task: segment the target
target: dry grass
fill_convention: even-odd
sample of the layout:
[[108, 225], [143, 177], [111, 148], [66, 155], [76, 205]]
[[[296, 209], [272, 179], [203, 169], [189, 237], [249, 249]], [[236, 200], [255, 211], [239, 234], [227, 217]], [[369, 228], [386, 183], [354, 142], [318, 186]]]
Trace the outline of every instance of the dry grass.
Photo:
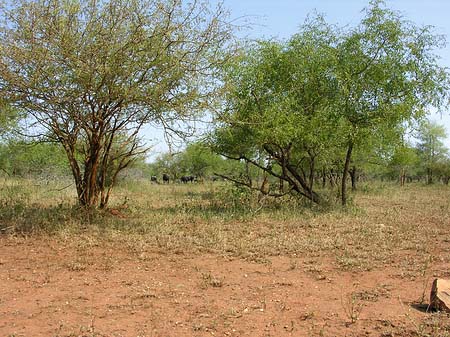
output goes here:
[[[62, 189], [68, 182], [40, 186], [33, 180], [8, 180], [0, 181], [1, 227], [2, 233], [40, 233], [57, 235], [70, 242], [76, 234], [78, 245], [93, 244], [99, 241], [123, 242], [140, 256], [149, 248], [167, 252], [211, 252], [264, 262], [268, 256], [285, 255], [293, 257], [300, 256], [315, 259], [325, 257], [334, 258], [339, 267], [346, 270], [368, 270], [386, 265], [400, 265], [403, 277], [414, 278], [421, 276], [433, 260], [449, 260], [448, 253], [434, 254], [433, 249], [436, 243], [448, 239], [450, 219], [450, 189], [444, 186], [429, 187], [414, 185], [401, 189], [394, 185], [367, 189], [354, 195], [354, 206], [346, 210], [338, 209], [316, 210], [299, 205], [293, 201], [285, 200], [261, 209], [253, 197], [222, 184], [157, 185], [142, 181], [120, 185], [116, 190], [111, 205], [116, 212], [99, 212], [87, 214], [77, 210], [73, 187]], [[70, 268], [80, 268], [84, 264], [77, 261]]]

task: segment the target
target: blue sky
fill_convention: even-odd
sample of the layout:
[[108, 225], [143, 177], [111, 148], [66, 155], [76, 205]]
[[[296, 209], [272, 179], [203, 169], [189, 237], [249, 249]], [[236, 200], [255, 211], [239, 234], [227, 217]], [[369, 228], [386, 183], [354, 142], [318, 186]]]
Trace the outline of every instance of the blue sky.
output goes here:
[[[252, 23], [251, 27], [240, 32], [241, 35], [253, 38], [270, 38], [287, 39], [296, 32], [307, 16], [315, 11], [324, 15], [327, 22], [336, 24], [340, 26], [351, 25], [357, 25], [362, 17], [362, 10], [368, 6], [369, 0], [223, 0], [224, 5], [230, 12], [231, 18], [243, 23], [244, 19]], [[398, 11], [407, 19], [419, 25], [431, 25], [435, 27], [435, 33], [445, 35], [449, 46], [436, 52], [441, 56], [441, 65], [450, 68], [450, 0], [386, 0], [387, 7]], [[440, 113], [431, 115], [431, 119], [446, 127], [448, 136], [450, 133], [450, 111], [441, 111]], [[163, 141], [157, 141], [155, 152], [168, 151]], [[450, 148], [450, 137], [447, 137], [446, 146]], [[210, 0], [214, 2], [218, 0]]]
[[[224, 4], [231, 12], [231, 18], [246, 16], [251, 17], [252, 21], [258, 24], [251, 31], [252, 37], [274, 37], [287, 38], [297, 31], [298, 26], [306, 19], [307, 15], [316, 11], [324, 14], [328, 22], [335, 23], [341, 26], [349, 24], [356, 25], [362, 17], [361, 12], [368, 4], [368, 0], [274, 0], [224, 0]], [[434, 25], [438, 33], [450, 35], [450, 22], [448, 18], [450, 10], [450, 1], [446, 0], [386, 0], [387, 7], [397, 10], [403, 14], [405, 18], [409, 19], [420, 25]]]

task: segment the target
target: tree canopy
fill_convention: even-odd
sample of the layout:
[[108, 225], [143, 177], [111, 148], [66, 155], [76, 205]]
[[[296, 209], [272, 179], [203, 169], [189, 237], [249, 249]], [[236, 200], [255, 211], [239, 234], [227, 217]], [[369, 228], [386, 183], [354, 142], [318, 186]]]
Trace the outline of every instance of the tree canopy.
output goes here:
[[446, 103], [449, 85], [447, 70], [439, 65], [434, 50], [444, 45], [442, 37], [434, 35], [431, 27], [420, 27], [406, 20], [399, 14], [386, 8], [382, 1], [372, 1], [366, 10], [364, 18], [356, 27], [343, 29], [327, 24], [321, 16], [309, 19], [291, 39], [285, 42], [271, 41], [261, 41], [256, 43], [235, 63], [229, 67], [225, 80], [229, 90], [222, 110], [216, 117], [221, 126], [212, 134], [212, 144], [218, 152], [228, 157], [243, 160], [288, 183], [292, 191], [317, 203], [321, 203], [321, 197], [314, 189], [315, 170], [319, 166], [329, 168], [337, 163], [341, 171], [341, 203], [346, 204], [346, 182], [355, 149], [363, 149], [367, 152], [373, 151], [388, 139], [400, 138], [407, 123], [423, 118], [431, 106], [438, 107]]
[[226, 19], [226, 14], [221, 6], [211, 9], [206, 2], [195, 1], [189, 4], [176, 0], [108, 0], [104, 1], [21, 0], [2, 10], [0, 32], [0, 95], [13, 106], [27, 112], [45, 136], [62, 144], [67, 155], [75, 182], [80, 204], [87, 207], [105, 207], [118, 172], [129, 165], [133, 158], [145, 150], [139, 142], [139, 132], [145, 123], [154, 123], [163, 126], [167, 132], [181, 134], [184, 130], [180, 124], [203, 112], [218, 88], [217, 73], [231, 52], [232, 30]]

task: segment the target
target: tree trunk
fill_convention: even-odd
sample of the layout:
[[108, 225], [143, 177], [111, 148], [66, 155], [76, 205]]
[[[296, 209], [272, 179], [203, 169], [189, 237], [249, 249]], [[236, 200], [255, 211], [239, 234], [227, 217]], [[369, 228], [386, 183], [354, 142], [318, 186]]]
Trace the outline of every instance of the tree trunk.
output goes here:
[[406, 180], [406, 171], [403, 167], [400, 171], [400, 185], [402, 188], [405, 184]]
[[317, 204], [321, 204], [321, 197], [313, 189], [314, 179], [313, 175], [314, 165], [314, 159], [310, 164], [310, 168], [312, 171], [308, 178], [304, 171], [298, 173], [298, 166], [291, 163], [289, 163], [289, 156], [283, 157], [285, 156], [280, 157], [276, 152], [272, 150], [267, 146], [263, 147], [271, 157], [279, 163], [283, 170], [283, 178], [290, 186], [292, 190], [296, 192]]
[[311, 191], [312, 193], [314, 186], [314, 180], [315, 162], [315, 156], [312, 156], [310, 153], [310, 164], [309, 185], [309, 191]]
[[280, 178], [279, 181], [279, 191], [281, 194], [284, 193], [284, 180]]
[[90, 148], [89, 155], [86, 159], [85, 162], [83, 180], [83, 192], [81, 196], [79, 196], [80, 203], [87, 208], [93, 208], [97, 207], [98, 202], [98, 198], [101, 191], [101, 187], [99, 183], [103, 177], [99, 178], [99, 174], [101, 174], [99, 169], [101, 148], [100, 147], [100, 142], [98, 141], [98, 137], [93, 136], [90, 144]]
[[350, 171], [349, 169], [349, 173], [351, 178], [352, 191], [356, 191], [356, 185], [357, 175], [356, 177], [357, 170], [355, 166], [354, 165]]
[[341, 202], [344, 207], [347, 203], [347, 188], [346, 184], [349, 171], [349, 167], [350, 165], [353, 148], [353, 144], [354, 145], [352, 140], [350, 140], [348, 144], [348, 146], [346, 156], [343, 173], [342, 177], [341, 192]]
[[322, 188], [325, 188], [326, 186], [326, 179], [327, 177], [326, 170], [327, 169], [323, 168], [322, 173]]
[[427, 184], [429, 184], [429, 185], [433, 183], [433, 174], [431, 168], [427, 168]]
[[319, 195], [313, 190], [310, 188], [310, 184], [298, 173], [296, 167], [295, 167], [291, 165], [287, 165], [286, 167], [288, 171], [289, 171], [293, 178], [294, 179], [289, 179], [290, 185], [293, 186], [295, 191], [306, 197], [310, 200], [317, 204], [321, 204], [321, 199]]
[[[75, 148], [73, 144], [64, 144], [64, 148], [68, 157], [73, 177], [74, 177], [77, 193], [78, 201], [81, 206], [88, 209], [98, 207], [99, 197], [104, 187], [99, 182], [104, 179], [102, 170], [100, 170], [100, 155], [101, 151], [99, 142], [96, 144], [91, 144], [91, 147], [89, 157], [85, 159], [83, 173], [75, 156]], [[102, 204], [99, 208], [104, 208], [107, 204]]]
[[335, 170], [331, 169], [329, 175], [329, 179], [330, 185], [333, 190], [334, 186], [335, 188], [336, 182], [334, 171]]

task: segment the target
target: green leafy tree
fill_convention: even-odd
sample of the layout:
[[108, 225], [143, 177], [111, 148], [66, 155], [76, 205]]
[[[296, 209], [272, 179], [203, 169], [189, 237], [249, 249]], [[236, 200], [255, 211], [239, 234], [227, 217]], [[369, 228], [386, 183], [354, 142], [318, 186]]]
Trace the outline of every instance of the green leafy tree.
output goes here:
[[438, 65], [437, 58], [431, 50], [443, 44], [441, 37], [433, 35], [431, 27], [419, 27], [404, 19], [397, 13], [385, 8], [382, 1], [372, 1], [362, 21], [356, 28], [343, 30], [326, 24], [320, 16], [307, 22], [288, 42], [261, 42], [255, 45], [235, 64], [230, 67], [226, 80], [229, 89], [224, 111], [217, 117], [222, 126], [215, 132], [212, 142], [219, 153], [238, 160], [243, 160], [288, 183], [292, 191], [317, 203], [321, 203], [321, 197], [314, 189], [315, 170], [341, 153], [337, 167], [342, 167], [341, 182], [341, 202], [345, 205], [347, 201], [347, 180], [355, 151], [370, 153], [375, 151], [379, 144], [395, 135], [400, 138], [404, 125], [425, 115], [429, 106], [439, 106], [445, 102], [448, 88], [448, 76], [446, 70]]
[[337, 114], [347, 128], [345, 137], [346, 145], [346, 154], [341, 188], [342, 204], [346, 204], [346, 182], [354, 147], [365, 143], [368, 135], [384, 137], [386, 133], [400, 127], [406, 122], [423, 117], [430, 106], [439, 106], [444, 103], [448, 88], [448, 75], [445, 69], [438, 65], [437, 57], [431, 50], [443, 46], [443, 37], [432, 34], [432, 27], [419, 27], [412, 23], [403, 19], [398, 13], [385, 8], [383, 1], [372, 1], [361, 24], [346, 34], [337, 49], [338, 55], [336, 76], [339, 80], [339, 97], [337, 101]]
[[212, 175], [219, 170], [224, 166], [224, 159], [223, 159], [215, 153], [212, 152], [210, 148], [205, 145], [201, 142], [196, 142], [188, 145], [184, 151], [179, 155], [177, 162], [180, 170], [182, 174], [196, 175], [199, 178], [204, 178], [208, 176]]
[[404, 186], [407, 181], [407, 178], [415, 174], [419, 165], [420, 160], [415, 149], [411, 145], [405, 144], [400, 146], [395, 149], [391, 158], [388, 164], [388, 166], [393, 173], [398, 177], [399, 182], [401, 186]]
[[172, 179], [177, 179], [183, 176], [192, 175], [200, 179], [209, 179], [216, 175], [223, 175], [231, 173], [240, 174], [244, 171], [242, 165], [233, 161], [224, 159], [216, 153], [212, 152], [211, 148], [202, 141], [197, 141], [187, 145], [183, 151], [175, 154], [165, 153], [156, 158], [156, 160], [148, 165], [150, 174], [154, 176], [161, 177], [164, 173], [169, 174]]
[[[168, 133], [183, 134], [182, 124], [202, 112], [209, 103], [220, 83], [214, 77], [232, 49], [230, 45], [232, 31], [222, 7], [213, 10], [204, 2], [185, 3], [180, 0], [108, 0], [104, 1], [48, 0], [19, 0], [2, 9], [0, 32], [0, 94], [13, 106], [23, 110], [43, 129], [42, 133], [60, 143], [65, 150], [75, 182], [79, 203], [85, 207], [106, 207], [117, 173], [131, 164], [135, 156], [142, 154], [145, 150], [139, 140], [139, 133], [143, 125], [149, 123], [162, 125]], [[113, 147], [119, 136], [121, 147]]]
[[156, 158], [152, 163], [148, 164], [148, 168], [151, 176], [155, 176], [160, 179], [163, 174], [168, 174], [171, 179], [175, 179], [180, 176], [181, 173], [179, 169], [177, 159], [175, 154], [169, 153], [163, 153]]
[[67, 158], [62, 148], [59, 144], [27, 141], [18, 139], [11, 139], [0, 145], [0, 165], [3, 171], [12, 176], [33, 177], [43, 179], [52, 179], [58, 177], [65, 177], [70, 175], [68, 168]]
[[435, 171], [436, 175], [439, 175], [442, 181], [445, 185], [448, 185], [450, 180], [450, 157], [447, 155], [438, 162], [435, 166]]
[[425, 120], [419, 126], [417, 137], [418, 141], [417, 148], [418, 154], [421, 160], [421, 167], [426, 174], [428, 184], [432, 184], [435, 171], [439, 171], [439, 168], [442, 168], [442, 164], [447, 158], [448, 150], [442, 141], [447, 137], [445, 129], [443, 126], [436, 123]]
[[[222, 123], [211, 139], [216, 151], [228, 158], [243, 161], [285, 182], [292, 191], [315, 202], [320, 202], [320, 197], [314, 189], [314, 174], [318, 156], [326, 150], [325, 144], [333, 141], [334, 136], [327, 102], [335, 92], [335, 81], [330, 70], [334, 57], [333, 46], [335, 39], [330, 27], [319, 20], [306, 26], [287, 43], [269, 42], [259, 42], [228, 70], [227, 82], [229, 87], [225, 110], [217, 119]], [[240, 183], [259, 190], [261, 186], [253, 186], [247, 178]]]

